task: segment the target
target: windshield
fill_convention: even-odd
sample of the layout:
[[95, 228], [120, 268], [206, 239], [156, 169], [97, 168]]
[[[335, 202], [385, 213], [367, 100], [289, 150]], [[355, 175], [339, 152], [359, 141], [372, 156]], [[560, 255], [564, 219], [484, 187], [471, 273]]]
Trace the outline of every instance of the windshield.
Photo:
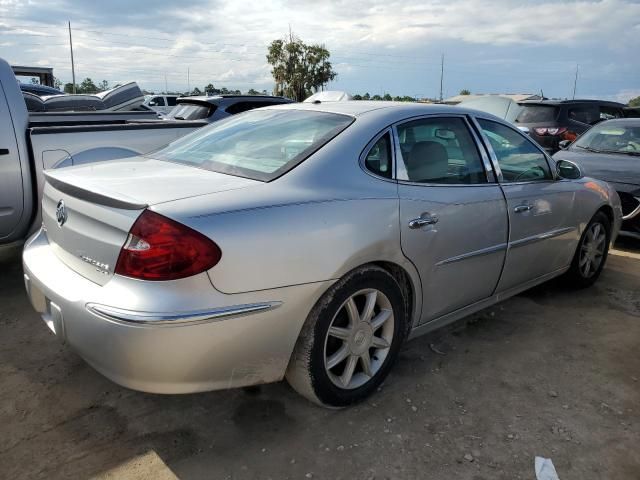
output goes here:
[[269, 181], [283, 174], [305, 159], [333, 138], [352, 123], [354, 119], [350, 116], [314, 111], [286, 110], [265, 110], [261, 109], [240, 114], [215, 123], [180, 139], [152, 155], [154, 158], [198, 167], [213, 171], [264, 181]]
[[520, 104], [521, 110], [515, 120], [517, 123], [527, 123], [550, 122], [554, 121], [557, 116], [557, 107], [550, 105], [540, 105], [538, 104], [534, 105]]
[[575, 141], [574, 146], [577, 147], [602, 152], [624, 153], [640, 154], [640, 124], [634, 125], [630, 125], [610, 124], [604, 123], [593, 127]]
[[214, 105], [207, 106], [198, 104], [183, 103], [176, 106], [167, 114], [165, 118], [183, 120], [198, 120], [207, 118], [217, 107]]

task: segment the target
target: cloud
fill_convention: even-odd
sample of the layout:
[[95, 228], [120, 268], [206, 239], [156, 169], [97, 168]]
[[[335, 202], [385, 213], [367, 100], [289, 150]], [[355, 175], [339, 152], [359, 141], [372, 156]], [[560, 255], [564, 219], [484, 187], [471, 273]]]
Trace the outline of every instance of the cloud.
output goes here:
[[15, 63], [53, 65], [58, 76], [69, 82], [70, 75], [66, 21], [71, 19], [78, 78], [135, 79], [147, 88], [164, 89], [165, 75], [170, 89], [187, 89], [187, 70], [191, 86], [214, 83], [236, 88], [271, 89], [270, 69], [265, 60], [267, 44], [292, 30], [305, 41], [323, 43], [329, 48], [339, 75], [334, 87], [355, 91], [388, 91], [394, 94], [420, 94], [434, 96], [439, 88], [440, 54], [445, 52], [445, 92], [455, 94], [464, 87], [476, 91], [543, 91], [551, 96], [569, 95], [576, 64], [580, 64], [579, 91], [611, 96], [638, 88], [640, 65], [633, 61], [638, 52], [640, 28], [640, 3], [630, 0], [573, 1], [543, 0], [534, 2], [463, 0], [452, 2], [441, 0], [324, 0], [255, 0], [228, 2], [217, 0], [191, 0], [187, 6], [174, 0], [88, 2], [77, 0], [0, 0], [0, 55]]

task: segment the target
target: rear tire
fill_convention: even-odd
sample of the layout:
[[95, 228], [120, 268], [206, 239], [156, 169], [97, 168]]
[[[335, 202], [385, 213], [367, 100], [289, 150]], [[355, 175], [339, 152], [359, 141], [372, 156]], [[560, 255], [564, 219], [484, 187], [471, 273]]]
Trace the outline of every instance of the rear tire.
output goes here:
[[376, 266], [365, 266], [352, 271], [330, 288], [315, 305], [302, 328], [286, 373], [286, 379], [296, 391], [318, 405], [336, 408], [343, 407], [363, 400], [379, 386], [388, 373], [407, 334], [407, 314], [401, 288], [394, 277], [385, 270]]
[[611, 224], [608, 218], [603, 212], [599, 211], [594, 216], [585, 229], [582, 235], [575, 253], [571, 266], [565, 277], [570, 281], [572, 285], [578, 288], [585, 288], [594, 284], [599, 277], [605, 265], [608, 254], [611, 235]]

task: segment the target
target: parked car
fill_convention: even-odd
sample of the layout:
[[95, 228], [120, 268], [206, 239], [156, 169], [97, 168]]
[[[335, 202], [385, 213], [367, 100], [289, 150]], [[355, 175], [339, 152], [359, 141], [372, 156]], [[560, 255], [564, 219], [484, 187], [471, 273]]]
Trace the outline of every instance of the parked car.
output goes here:
[[[144, 112], [51, 112], [31, 113], [27, 111], [25, 100], [11, 68], [4, 60], [0, 59], [0, 151], [0, 246], [10, 243], [22, 241], [40, 225], [39, 206], [44, 179], [42, 170], [142, 154], [158, 149], [181, 136], [203, 126], [205, 122], [164, 122], [158, 119], [153, 124], [139, 123], [141, 119], [146, 119], [156, 114]], [[24, 92], [25, 96], [36, 96]]]
[[42, 227], [26, 244], [23, 255], [25, 285], [33, 305], [52, 331], [107, 377], [128, 388], [159, 393], [187, 393], [287, 380], [298, 392], [316, 403], [339, 408], [362, 399], [377, 389], [396, 359], [402, 343], [564, 273], [566, 283], [583, 288], [596, 281], [605, 263], [610, 242], [616, 238], [622, 218], [618, 194], [605, 182], [582, 177], [578, 167], [567, 161], [553, 162], [528, 136], [495, 116], [451, 106], [359, 101], [271, 106], [227, 118], [146, 156], [46, 172]]
[[625, 105], [614, 102], [595, 100], [568, 100], [564, 101], [544, 100], [542, 101], [527, 101], [519, 103], [521, 110], [516, 117], [514, 123], [519, 127], [528, 129], [529, 135], [551, 154], [559, 150], [559, 142], [563, 140], [574, 140], [592, 126], [601, 121], [616, 118], [621, 118], [625, 117], [624, 109]]
[[211, 123], [227, 117], [233, 115], [257, 108], [274, 105], [292, 103], [294, 101], [283, 97], [260, 95], [217, 95], [213, 96], [206, 96], [184, 97], [178, 99], [176, 107], [168, 114], [164, 118], [168, 120], [203, 120]]
[[634, 237], [640, 239], [640, 119], [630, 118], [605, 121], [595, 126], [572, 143], [566, 142], [559, 144], [563, 149], [555, 154], [554, 158], [558, 160], [567, 160], [577, 163], [584, 172], [589, 176], [607, 181], [614, 187], [620, 196], [623, 213], [623, 221], [621, 234]]
[[26, 84], [20, 82], [19, 84], [21, 91], [40, 96], [64, 95], [65, 93], [55, 88], [44, 85], [36, 84]]
[[175, 106], [179, 95], [149, 95], [145, 96], [145, 101], [141, 104], [155, 111], [160, 113], [165, 114], [169, 113]]

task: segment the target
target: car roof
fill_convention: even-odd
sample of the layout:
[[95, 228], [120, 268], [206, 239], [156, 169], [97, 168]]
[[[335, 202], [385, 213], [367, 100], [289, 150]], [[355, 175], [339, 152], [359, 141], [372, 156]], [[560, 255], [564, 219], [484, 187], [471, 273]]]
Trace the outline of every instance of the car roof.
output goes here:
[[200, 96], [191, 96], [179, 97], [178, 101], [182, 103], [186, 102], [215, 104], [221, 100], [227, 99], [250, 100], [276, 100], [285, 103], [291, 103], [293, 101], [284, 97], [263, 95], [228, 95], [216, 95], [208, 96], [204, 95]]
[[525, 106], [530, 105], [543, 105], [556, 106], [563, 105], [586, 104], [609, 105], [611, 106], [625, 107], [625, 105], [617, 102], [611, 101], [602, 100], [586, 99], [574, 99], [570, 100], [527, 100], [519, 102], [518, 103]]
[[614, 125], [627, 126], [640, 127], [640, 118], [615, 118], [617, 119], [612, 119], [597, 123], [598, 126], [606, 124], [607, 125]]
[[473, 114], [479, 116], [490, 118], [497, 118], [490, 114], [483, 112], [462, 107], [443, 104], [429, 104], [413, 102], [369, 101], [353, 100], [349, 101], [328, 102], [320, 103], [296, 103], [264, 107], [270, 109], [280, 109], [303, 110], [342, 114], [357, 117], [365, 115], [371, 112], [384, 113], [384, 111], [399, 117], [406, 117], [433, 114]]

